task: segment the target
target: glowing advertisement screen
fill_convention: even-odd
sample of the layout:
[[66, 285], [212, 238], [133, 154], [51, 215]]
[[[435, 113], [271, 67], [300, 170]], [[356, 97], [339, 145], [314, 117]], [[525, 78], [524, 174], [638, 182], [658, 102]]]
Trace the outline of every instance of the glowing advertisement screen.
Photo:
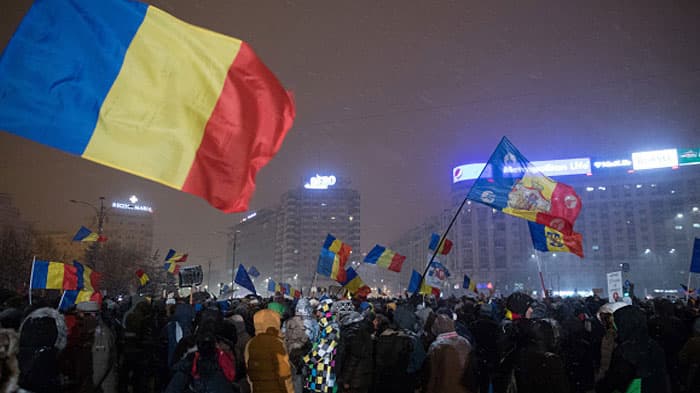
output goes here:
[[679, 159], [677, 149], [667, 149], [663, 150], [660, 150], [632, 153], [633, 170], [642, 170], [662, 168], [671, 168], [678, 167], [679, 163]]
[[[541, 172], [548, 176], [586, 175], [591, 173], [591, 162], [589, 157], [579, 158], [555, 160], [537, 161], [530, 162]], [[452, 175], [454, 183], [478, 178], [487, 163], [476, 163], [458, 166], [453, 169]], [[484, 173], [485, 176], [491, 176], [491, 173]]]

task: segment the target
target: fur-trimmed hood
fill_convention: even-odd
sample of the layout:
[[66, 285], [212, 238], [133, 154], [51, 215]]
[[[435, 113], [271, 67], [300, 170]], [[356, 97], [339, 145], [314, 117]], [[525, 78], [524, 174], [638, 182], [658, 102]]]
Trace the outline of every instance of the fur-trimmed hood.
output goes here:
[[67, 342], [67, 329], [64, 316], [56, 310], [52, 308], [44, 307], [45, 308], [40, 308], [32, 312], [25, 318], [20, 327], [19, 334], [21, 335], [27, 321], [32, 319], [49, 318], [53, 319], [55, 323], [57, 333], [57, 337], [53, 346], [59, 351], [63, 350], [66, 346]]

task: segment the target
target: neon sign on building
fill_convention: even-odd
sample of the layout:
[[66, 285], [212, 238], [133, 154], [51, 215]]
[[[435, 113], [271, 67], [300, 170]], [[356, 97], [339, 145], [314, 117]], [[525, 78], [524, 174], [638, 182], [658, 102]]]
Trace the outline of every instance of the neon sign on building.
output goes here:
[[310, 178], [308, 182], [304, 186], [304, 188], [309, 189], [327, 189], [331, 186], [335, 185], [337, 180], [335, 176], [333, 175], [326, 176], [322, 176], [317, 174], [316, 176]]

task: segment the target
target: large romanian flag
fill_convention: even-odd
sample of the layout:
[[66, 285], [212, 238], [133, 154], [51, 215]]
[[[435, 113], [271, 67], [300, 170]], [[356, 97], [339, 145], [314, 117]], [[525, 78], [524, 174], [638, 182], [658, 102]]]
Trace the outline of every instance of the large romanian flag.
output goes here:
[[507, 138], [503, 137], [501, 141], [492, 154], [486, 166], [468, 193], [467, 198], [499, 210], [505, 213], [554, 228], [565, 234], [571, 234], [576, 219], [582, 207], [581, 200], [573, 188], [563, 183], [557, 182], [546, 176], [527, 160]]
[[574, 232], [568, 235], [544, 225], [532, 222], [528, 222], [534, 249], [545, 252], [570, 252], [582, 258], [584, 258], [582, 240], [582, 234]]
[[364, 262], [370, 264], [375, 264], [379, 266], [395, 272], [400, 272], [406, 257], [395, 252], [383, 246], [377, 244], [365, 257]]
[[331, 234], [328, 234], [321, 251], [317, 265], [317, 272], [320, 274], [330, 278], [339, 282], [343, 282], [346, 279], [345, 275], [346, 273], [345, 266], [349, 258], [352, 248], [347, 244], [341, 241]]
[[213, 206], [226, 212], [245, 211], [254, 190], [256, 174], [278, 151], [296, 115], [292, 97], [246, 43], [184, 22], [152, 6], [132, 0], [36, 0], [0, 57], [0, 129], [113, 168], [119, 169], [204, 198]]

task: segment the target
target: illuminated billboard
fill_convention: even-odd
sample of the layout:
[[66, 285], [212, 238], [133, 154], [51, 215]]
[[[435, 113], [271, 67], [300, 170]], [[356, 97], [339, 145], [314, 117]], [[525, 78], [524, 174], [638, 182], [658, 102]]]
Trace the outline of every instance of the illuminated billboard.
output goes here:
[[308, 182], [304, 186], [304, 188], [309, 189], [328, 189], [329, 186], [334, 186], [337, 180], [334, 175], [326, 176], [322, 176], [317, 174], [316, 176], [310, 178]]
[[[591, 162], [589, 157], [577, 158], [556, 160], [536, 161], [531, 162], [536, 168], [547, 176], [586, 175], [591, 173]], [[453, 169], [452, 175], [454, 183], [478, 178], [482, 171], [485, 167], [487, 163], [477, 163], [458, 166]], [[487, 167], [487, 171], [484, 176], [490, 176], [490, 174]]]
[[676, 168], [679, 164], [678, 149], [663, 149], [665, 150], [660, 150], [632, 153], [633, 170], [642, 170], [662, 168]]
[[627, 158], [622, 159], [609, 160], [601, 161], [597, 161], [593, 162], [593, 166], [597, 169], [605, 168], [605, 169], [609, 168], [628, 167], [632, 167], [632, 161]]
[[683, 166], [686, 165], [695, 165], [700, 164], [700, 148], [693, 148], [691, 149], [678, 149], [678, 157], [679, 165]]

